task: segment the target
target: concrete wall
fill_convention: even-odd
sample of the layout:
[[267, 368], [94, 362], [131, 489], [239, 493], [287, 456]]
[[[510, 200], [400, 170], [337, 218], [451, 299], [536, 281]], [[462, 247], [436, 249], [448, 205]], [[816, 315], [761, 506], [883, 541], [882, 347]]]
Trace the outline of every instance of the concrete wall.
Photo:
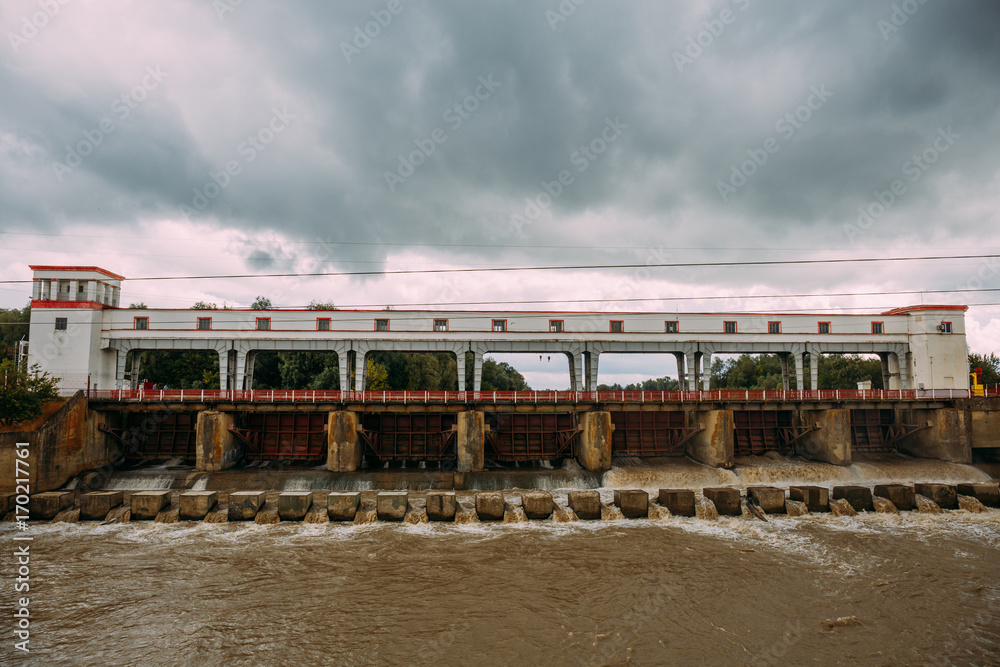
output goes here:
[[457, 471], [462, 472], [469, 472], [480, 471], [484, 469], [485, 450], [485, 414], [475, 410], [467, 410], [457, 414], [456, 437]]
[[202, 471], [217, 471], [233, 467], [243, 458], [243, 446], [229, 429], [234, 423], [233, 413], [205, 410], [198, 413], [196, 425], [196, 469]]
[[795, 453], [809, 459], [848, 467], [852, 462], [851, 448], [852, 438], [850, 410], [844, 409], [832, 410], [803, 410], [799, 412], [800, 425], [805, 427], [819, 426], [819, 429], [806, 434], [795, 443]]
[[359, 435], [360, 418], [357, 413], [348, 411], [337, 411], [329, 414], [328, 421], [328, 446], [327, 469], [334, 472], [352, 472], [360, 468], [363, 452], [363, 443]]
[[917, 457], [960, 463], [972, 463], [971, 445], [966, 428], [965, 418], [966, 412], [952, 408], [932, 410], [910, 410], [906, 416], [908, 423], [921, 425], [929, 423], [930, 428], [920, 430], [899, 441], [899, 451]]
[[611, 466], [612, 452], [612, 434], [614, 429], [610, 412], [579, 412], [578, 419], [578, 426], [580, 433], [577, 438], [575, 449], [576, 457], [579, 463], [584, 469], [597, 472], [609, 470]]
[[734, 419], [732, 410], [711, 410], [699, 412], [693, 419], [705, 429], [693, 436], [687, 445], [687, 455], [697, 461], [710, 466], [722, 468], [732, 468], [734, 463]]
[[1000, 448], [1000, 412], [976, 410], [967, 410], [966, 415], [966, 422], [970, 430], [972, 448]]

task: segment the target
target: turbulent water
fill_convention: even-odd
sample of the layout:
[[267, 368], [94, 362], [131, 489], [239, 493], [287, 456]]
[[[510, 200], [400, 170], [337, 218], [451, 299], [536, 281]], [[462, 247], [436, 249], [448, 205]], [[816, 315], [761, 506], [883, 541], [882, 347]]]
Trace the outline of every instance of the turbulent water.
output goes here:
[[[53, 665], [359, 665], [854, 664], [999, 664], [1000, 650], [1000, 510], [971, 513], [778, 517], [767, 523], [739, 518], [477, 524], [162, 524], [32, 524], [32, 652], [26, 661], [4, 644], [4, 664]], [[8, 544], [13, 524], [5, 523], [0, 532]], [[3, 614], [10, 619], [11, 600], [3, 595]]]

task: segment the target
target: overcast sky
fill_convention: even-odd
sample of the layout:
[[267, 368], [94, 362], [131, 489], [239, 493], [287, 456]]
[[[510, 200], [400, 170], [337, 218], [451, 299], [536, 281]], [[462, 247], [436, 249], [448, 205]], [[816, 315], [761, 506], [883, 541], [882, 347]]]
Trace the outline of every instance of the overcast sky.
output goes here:
[[[0, 263], [2, 280], [30, 279], [29, 263], [98, 265], [129, 277], [456, 267], [686, 262], [999, 253], [1000, 243], [1000, 3], [933, 0], [644, 2], [494, 2], [395, 0], [340, 2], [5, 0], [0, 7]], [[246, 306], [260, 293], [285, 308], [318, 299], [343, 305], [607, 298], [592, 309], [689, 311], [887, 308], [914, 303], [998, 303], [1000, 292], [829, 298], [828, 293], [915, 290], [1000, 289], [1000, 261], [966, 260], [878, 264], [486, 274], [125, 282], [122, 301], [181, 308], [200, 300]], [[1000, 351], [1000, 306], [980, 305], [966, 315], [972, 351]], [[600, 379], [627, 381], [674, 371], [639, 360], [608, 361]], [[563, 359], [529, 366], [520, 359], [534, 387], [566, 385]], [[24, 284], [0, 284], [0, 306], [23, 306], [30, 293]], [[669, 297], [732, 296], [724, 300], [616, 302], [614, 300]], [[741, 299], [747, 295], [815, 294], [811, 298]]]

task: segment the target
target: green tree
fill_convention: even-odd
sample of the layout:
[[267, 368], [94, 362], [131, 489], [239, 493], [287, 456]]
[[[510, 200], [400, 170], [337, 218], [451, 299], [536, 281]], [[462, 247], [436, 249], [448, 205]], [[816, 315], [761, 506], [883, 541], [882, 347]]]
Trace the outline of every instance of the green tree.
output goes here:
[[272, 301], [268, 298], [263, 296], [257, 296], [250, 306], [250, 309], [257, 310], [268, 310], [273, 309]]
[[0, 374], [2, 381], [0, 388], [0, 424], [7, 426], [35, 418], [41, 415], [44, 403], [58, 398], [57, 386], [58, 378], [54, 378], [43, 372], [36, 363], [29, 371], [23, 363], [19, 368], [10, 358], [0, 362]]
[[30, 316], [30, 304], [22, 308], [0, 309], [0, 359], [15, 359], [16, 353], [19, 341], [28, 337]]
[[980, 380], [982, 384], [990, 386], [1000, 384], [1000, 360], [995, 353], [990, 353], [989, 355], [969, 354], [969, 362], [970, 372], [974, 372], [978, 369], [982, 369], [982, 376]]
[[130, 303], [129, 308], [132, 309], [146, 309], [149, 307], [143, 302], [132, 302], [134, 303]]
[[[147, 381], [155, 383], [161, 387], [165, 385], [175, 389], [217, 389], [220, 385], [218, 354], [213, 351], [159, 350], [141, 351], [138, 377], [131, 377], [134, 385], [140, 382]], [[131, 358], [126, 368], [131, 372]]]
[[216, 309], [216, 304], [202, 301], [199, 301], [193, 305], [191, 309]]
[[307, 309], [310, 310], [338, 310], [333, 301], [320, 302], [320, 301], [313, 300], [308, 304]]

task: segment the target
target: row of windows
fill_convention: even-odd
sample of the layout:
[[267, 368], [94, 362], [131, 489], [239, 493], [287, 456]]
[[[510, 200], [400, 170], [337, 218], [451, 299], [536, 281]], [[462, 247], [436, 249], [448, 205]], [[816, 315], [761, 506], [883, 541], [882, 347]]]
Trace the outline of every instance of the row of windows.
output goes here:
[[[379, 332], [390, 332], [390, 319], [375, 319], [374, 331]], [[198, 317], [196, 324], [197, 330], [212, 330], [212, 317]], [[445, 319], [434, 319], [433, 329], [436, 333], [449, 331], [449, 321]], [[149, 330], [149, 317], [134, 317], [134, 330]], [[564, 333], [564, 320], [549, 320], [549, 333]], [[493, 319], [492, 324], [492, 332], [507, 332], [507, 319]], [[609, 333], [624, 333], [624, 320], [610, 320]], [[264, 331], [270, 330], [271, 318], [256, 318], [255, 330]], [[317, 331], [331, 331], [331, 318], [317, 318]], [[723, 321], [723, 333], [730, 334], [738, 333], [737, 321]], [[675, 334], [680, 332], [679, 321], [665, 321], [665, 333]], [[778, 321], [768, 321], [768, 334], [782, 334], [782, 323]], [[871, 326], [871, 334], [884, 334], [884, 323], [880, 321], [872, 321]], [[831, 334], [831, 322], [817, 322], [819, 334]], [[952, 322], [942, 322], [937, 329], [943, 333], [952, 333]], [[56, 318], [55, 329], [66, 330], [66, 318]]]

